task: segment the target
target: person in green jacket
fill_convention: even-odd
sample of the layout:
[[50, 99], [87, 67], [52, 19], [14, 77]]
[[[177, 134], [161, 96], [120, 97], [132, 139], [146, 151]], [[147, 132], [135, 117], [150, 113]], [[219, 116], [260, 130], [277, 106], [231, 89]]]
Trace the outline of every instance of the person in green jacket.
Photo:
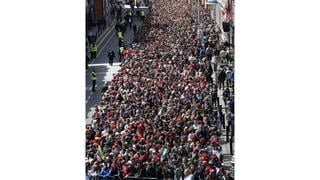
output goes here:
[[124, 48], [122, 45], [120, 48], [119, 46], [119, 62], [121, 62], [122, 57], [123, 59], [123, 54]]
[[123, 36], [121, 31], [119, 31], [118, 30], [117, 35], [119, 39], [123, 38]]
[[90, 49], [91, 59], [95, 59], [96, 58], [97, 50], [97, 45], [95, 43], [91, 43], [90, 45]]
[[142, 20], [143, 22], [145, 18], [145, 14], [143, 10], [140, 11], [140, 16]]

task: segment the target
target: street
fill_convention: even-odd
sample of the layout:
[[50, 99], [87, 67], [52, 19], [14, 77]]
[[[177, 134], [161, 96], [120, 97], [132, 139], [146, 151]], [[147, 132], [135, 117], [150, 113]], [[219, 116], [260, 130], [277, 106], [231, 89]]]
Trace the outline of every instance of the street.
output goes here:
[[[118, 50], [119, 46], [118, 45], [118, 40], [114, 26], [110, 26], [108, 30], [108, 28], [105, 30], [110, 32], [105, 35], [106, 36], [104, 41], [98, 49], [97, 57], [94, 59], [89, 61], [89, 67], [86, 71], [86, 88], [85, 86], [86, 92], [86, 124], [91, 124], [91, 117], [94, 105], [100, 102], [102, 95], [101, 91], [103, 86], [106, 81], [110, 81], [112, 78], [112, 74], [116, 73], [119, 68], [120, 70], [120, 64], [118, 60], [119, 59]], [[124, 40], [130, 44], [133, 40], [134, 36], [133, 30], [128, 27], [124, 35]], [[111, 67], [108, 62], [109, 62], [107, 55], [109, 48], [115, 52], [115, 56], [113, 66]], [[95, 92], [92, 92], [92, 88], [91, 73], [93, 69], [96, 71], [97, 77]], [[143, 23], [137, 17], [133, 17], [133, 23], [136, 23], [138, 27]], [[111, 27], [111, 32], [110, 30]]]

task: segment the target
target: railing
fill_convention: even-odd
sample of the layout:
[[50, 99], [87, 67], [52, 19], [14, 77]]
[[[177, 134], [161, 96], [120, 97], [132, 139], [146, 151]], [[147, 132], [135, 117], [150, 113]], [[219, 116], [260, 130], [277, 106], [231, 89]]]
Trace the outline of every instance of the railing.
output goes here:
[[118, 176], [110, 176], [102, 177], [98, 175], [96, 176], [92, 176], [88, 175], [87, 177], [86, 175], [86, 180], [118, 180], [122, 179], [131, 180], [141, 179], [146, 180], [157, 180], [157, 178], [153, 177], [143, 177], [131, 176], [127, 176], [122, 178]]
[[127, 176], [129, 177], [125, 177], [124, 179], [129, 179], [127, 180], [133, 179], [131, 180], [139, 179], [152, 180], [157, 180], [157, 178], [151, 177], [139, 177], [131, 176]]
[[101, 175], [93, 176], [88, 175], [87, 177], [86, 175], [86, 180], [118, 180], [123, 179], [118, 176], [108, 176], [102, 177]]

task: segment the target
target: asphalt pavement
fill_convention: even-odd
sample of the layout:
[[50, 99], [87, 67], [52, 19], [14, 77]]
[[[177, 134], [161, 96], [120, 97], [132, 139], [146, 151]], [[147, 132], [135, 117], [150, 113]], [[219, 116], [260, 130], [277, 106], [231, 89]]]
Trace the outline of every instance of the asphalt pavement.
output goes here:
[[[90, 67], [86, 71], [86, 124], [91, 124], [91, 114], [94, 109], [94, 105], [100, 102], [102, 95], [101, 91], [103, 86], [108, 78], [112, 77], [112, 75], [117, 68], [119, 69], [119, 64], [118, 58], [119, 60], [118, 50], [119, 46], [118, 45], [118, 39], [116, 35], [116, 32], [114, 28], [114, 24], [107, 28], [99, 38], [98, 50], [97, 57], [94, 59], [89, 61], [88, 66]], [[129, 43], [133, 42], [134, 36], [132, 28], [131, 31], [128, 25], [126, 32], [124, 34], [124, 40]], [[114, 63], [113, 66], [115, 67], [109, 67], [107, 54], [111, 48], [115, 53]], [[91, 74], [93, 68], [96, 71], [97, 77], [95, 92], [92, 92], [92, 87]], [[137, 23], [137, 27], [142, 25], [142, 21], [136, 17], [133, 17], [133, 23]]]
[[[106, 82], [111, 81], [113, 74], [118, 72], [116, 71], [121, 68], [120, 65], [118, 53], [118, 39], [114, 27], [116, 21], [110, 20], [110, 26], [107, 26], [107, 29], [97, 38], [98, 51], [96, 59], [89, 61], [89, 67], [86, 71], [86, 116], [86, 124], [91, 124], [91, 116], [94, 110], [94, 105], [99, 103], [101, 100], [102, 94], [101, 90]], [[224, 140], [221, 140], [222, 149], [223, 149], [222, 153], [224, 156], [224, 166], [226, 170], [233, 173], [233, 163], [234, 145], [234, 141], [232, 144], [233, 148], [231, 153], [230, 144]], [[110, 48], [115, 52], [116, 57], [114, 58], [114, 62], [112, 68], [108, 63], [108, 59], [107, 54]], [[93, 68], [96, 72], [97, 76], [96, 91], [92, 93], [92, 87], [91, 74]], [[134, 37], [133, 32], [128, 26], [127, 30], [124, 36], [125, 41], [131, 43]], [[142, 22], [135, 16], [132, 21], [138, 25], [136, 26], [141, 26]], [[224, 104], [222, 97], [222, 92], [219, 88], [218, 93], [220, 104]], [[224, 138], [226, 134], [226, 131], [223, 128], [222, 132]], [[214, 82], [216, 77], [213, 76]]]

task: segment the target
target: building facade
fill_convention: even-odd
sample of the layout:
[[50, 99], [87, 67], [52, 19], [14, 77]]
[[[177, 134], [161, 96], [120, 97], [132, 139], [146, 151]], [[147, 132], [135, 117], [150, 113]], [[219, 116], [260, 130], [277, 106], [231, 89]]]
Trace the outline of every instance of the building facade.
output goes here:
[[234, 18], [234, 0], [206, 0], [206, 4], [205, 6], [210, 9], [210, 14], [212, 19], [214, 19], [218, 26], [221, 30], [222, 32], [222, 36], [225, 41], [229, 41], [230, 44], [234, 44], [234, 38], [233, 34], [234, 30], [233, 22]]
[[87, 26], [91, 27], [96, 25], [98, 20], [99, 19], [106, 16], [107, 7], [110, 2], [110, 0], [86, 0], [86, 12]]

